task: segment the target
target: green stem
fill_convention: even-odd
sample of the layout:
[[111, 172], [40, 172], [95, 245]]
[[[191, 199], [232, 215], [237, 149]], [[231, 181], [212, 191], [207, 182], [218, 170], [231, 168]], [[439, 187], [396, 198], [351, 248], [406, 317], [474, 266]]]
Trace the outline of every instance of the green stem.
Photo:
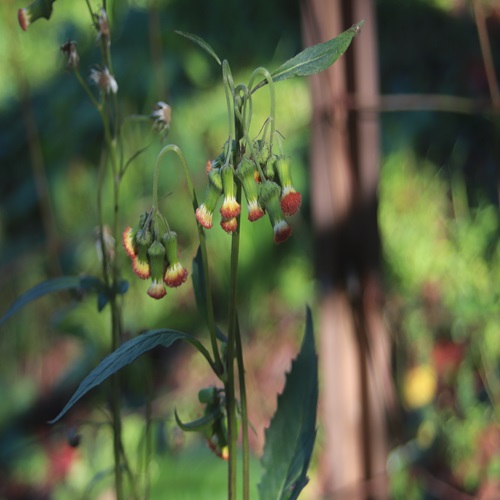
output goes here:
[[[236, 415], [235, 381], [234, 372], [235, 348], [235, 342], [237, 326], [236, 317], [237, 291], [237, 273], [239, 253], [240, 233], [240, 216], [238, 216], [238, 229], [232, 234], [230, 275], [229, 298], [229, 319], [227, 353], [227, 380], [225, 386], [226, 399], [227, 403], [228, 425], [229, 456], [228, 465], [228, 499], [236, 498], [237, 472], [237, 447], [238, 429]], [[241, 187], [238, 183], [236, 196], [237, 202], [241, 203]]]
[[100, 114], [102, 119], [102, 111], [101, 106], [94, 96], [90, 90], [88, 86], [83, 79], [78, 69], [76, 68], [75, 67], [74, 72], [79, 82], [89, 97], [91, 101], [97, 109]]
[[[255, 69], [250, 78], [248, 88], [251, 89], [255, 78], [259, 75], [263, 75], [267, 82], [269, 87], [270, 95], [270, 114], [271, 126], [270, 139], [269, 141], [271, 154], [272, 152], [272, 144], [274, 139], [275, 133], [275, 126], [276, 104], [274, 87], [272, 77], [268, 70], [266, 68], [260, 67]], [[256, 88], [251, 91], [253, 93], [256, 89]]]
[[228, 122], [229, 138], [227, 142], [227, 149], [226, 154], [225, 165], [228, 165], [229, 161], [231, 157], [232, 149], [232, 141], [235, 136], [234, 120], [233, 103], [231, 98], [234, 94], [234, 84], [228, 61], [224, 60], [222, 64], [223, 78], [226, 100], [228, 115]]
[[[237, 497], [237, 450], [238, 428], [236, 413], [235, 379], [234, 372], [235, 348], [237, 333], [237, 275], [239, 255], [240, 237], [240, 223], [241, 213], [237, 218], [237, 230], [232, 234], [231, 249], [230, 276], [229, 295], [228, 328], [227, 355], [226, 365], [227, 373], [227, 379], [225, 383], [226, 405], [228, 420], [228, 445], [229, 449], [228, 468], [228, 498], [231, 500]], [[235, 130], [235, 139], [236, 147], [234, 153], [233, 164], [237, 165], [241, 156], [240, 147], [240, 141], [244, 134], [245, 124], [238, 120], [235, 112], [232, 118], [232, 130]], [[242, 188], [238, 182], [236, 193], [236, 201], [241, 205]], [[237, 110], [241, 115], [241, 108]]]
[[93, 13], [91, 5], [90, 6], [90, 1], [88, 0], [86, 0], [86, 3], [92, 20], [93, 22]]
[[[205, 234], [202, 226], [197, 223], [205, 280], [205, 287], [207, 310], [207, 320], [209, 331], [212, 350], [215, 362], [208, 357], [207, 359], [218, 376], [221, 377], [224, 370], [217, 342], [217, 334], [214, 315], [213, 301], [211, 291], [209, 268]], [[182, 152], [178, 146], [174, 144], [169, 144], [162, 149], [158, 155], [155, 167], [153, 181], [153, 210], [158, 210], [158, 185], [160, 160], [170, 151], [176, 153], [181, 162], [192, 201], [193, 208], [195, 213], [198, 207], [198, 203], [191, 176], [187, 162]]]
[[[249, 132], [250, 124], [252, 113], [252, 99], [251, 95], [246, 86], [242, 85], [238, 85], [236, 88], [239, 92], [243, 94], [243, 98], [242, 102], [245, 110], [242, 116], [240, 111], [235, 108], [235, 114], [244, 125], [242, 134], [244, 139], [261, 179], [265, 179], [265, 176], [259, 161], [257, 161], [255, 153], [252, 142], [249, 136]], [[246, 111], [247, 107], [249, 108], [248, 112]]]
[[241, 335], [238, 318], [236, 316], [236, 355], [238, 370], [241, 411], [242, 435], [243, 461], [242, 465], [243, 481], [243, 496], [244, 500], [249, 500], [250, 496], [249, 486], [250, 484], [249, 448], [248, 429], [249, 431], [248, 413], [244, 364], [242, 344]]

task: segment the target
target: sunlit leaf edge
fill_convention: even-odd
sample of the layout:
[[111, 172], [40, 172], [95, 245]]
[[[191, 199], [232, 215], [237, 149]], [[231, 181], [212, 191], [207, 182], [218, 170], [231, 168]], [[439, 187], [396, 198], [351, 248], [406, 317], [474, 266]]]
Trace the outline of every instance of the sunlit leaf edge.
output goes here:
[[222, 64], [220, 59], [211, 46], [204, 40], [200, 37], [196, 35], [186, 32], [175, 30], [175, 34], [176, 33], [194, 42], [203, 49], [214, 58], [219, 65]]
[[209, 354], [200, 342], [193, 337], [185, 333], [169, 329], [160, 329], [148, 331], [124, 343], [114, 351], [103, 359], [83, 380], [68, 402], [56, 417], [48, 422], [51, 424], [55, 423], [75, 405], [84, 395], [143, 354], [157, 346], [170, 347], [176, 340], [183, 340], [189, 343], [199, 350], [210, 361]]
[[[307, 307], [305, 334], [299, 354], [292, 363], [291, 369], [287, 376], [284, 390], [278, 397], [278, 405], [269, 427], [265, 432], [265, 446], [261, 461], [263, 471], [259, 486], [259, 496], [260, 500], [292, 499], [297, 498], [301, 490], [308, 482], [307, 471], [312, 453], [316, 434], [316, 416], [318, 396], [318, 369], [314, 338], [311, 312]], [[283, 454], [283, 447], [287, 448]], [[299, 417], [293, 420], [292, 416]]]
[[[353, 38], [359, 33], [364, 21], [361, 21], [331, 40], [308, 47], [284, 63], [271, 73], [272, 82], [279, 82], [297, 76], [309, 76], [325, 70], [329, 67], [343, 55], [349, 46]], [[262, 80], [252, 89], [252, 93], [267, 84], [267, 80]]]

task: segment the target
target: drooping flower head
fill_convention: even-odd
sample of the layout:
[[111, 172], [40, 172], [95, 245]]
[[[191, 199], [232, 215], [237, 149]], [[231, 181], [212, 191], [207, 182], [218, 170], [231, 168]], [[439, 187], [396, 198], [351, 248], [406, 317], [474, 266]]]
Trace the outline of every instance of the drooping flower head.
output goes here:
[[143, 228], [138, 231], [135, 239], [137, 244], [137, 256], [132, 260], [133, 270], [138, 277], [142, 279], [148, 279], [151, 274], [151, 270], [148, 255], [149, 248], [153, 242], [153, 235], [149, 228]]
[[255, 172], [257, 171], [254, 164], [251, 160], [244, 158], [240, 163], [236, 171], [236, 175], [242, 186], [247, 200], [248, 208], [248, 220], [252, 221], [256, 221], [264, 215], [264, 210], [260, 205], [258, 199], [258, 189], [255, 177]]
[[290, 216], [295, 214], [300, 207], [302, 200], [301, 194], [293, 187], [291, 175], [290, 161], [289, 157], [283, 156], [279, 156], [274, 162], [274, 168], [278, 177], [281, 188], [281, 198], [280, 203], [284, 214]]
[[292, 234], [292, 229], [285, 220], [282, 214], [280, 202], [280, 187], [275, 183], [271, 181], [267, 181], [262, 184], [260, 199], [269, 216], [274, 233], [274, 239], [275, 243], [280, 243], [286, 240]]
[[110, 46], [110, 29], [106, 11], [103, 7], [99, 15], [95, 15], [96, 22], [96, 26], [98, 33], [97, 40], [103, 40], [108, 47]]
[[155, 106], [155, 110], [151, 114], [151, 118], [154, 119], [154, 128], [160, 132], [163, 132], [164, 130], [168, 131], [170, 127], [171, 117], [171, 107], [163, 101], [158, 101]]
[[165, 246], [168, 265], [163, 276], [164, 283], [169, 287], [178, 287], [187, 280], [188, 272], [180, 263], [178, 258], [177, 235], [174, 231], [169, 231], [163, 235], [162, 240], [163, 245]]
[[101, 70], [96, 68], [92, 68], [90, 75], [90, 80], [100, 88], [102, 92], [116, 94], [118, 90], [118, 85], [114, 77], [113, 77], [106, 66]]
[[165, 259], [166, 251], [164, 246], [157, 240], [155, 240], [148, 249], [148, 256], [150, 264], [152, 282], [147, 292], [149, 296], [156, 299], [160, 299], [166, 295], [166, 289], [163, 280], [163, 276], [165, 264]]
[[22, 8], [18, 10], [18, 21], [21, 27], [24, 31], [27, 31], [27, 29], [31, 23], [31, 14], [29, 8]]
[[224, 199], [223, 203], [220, 209], [221, 216], [225, 219], [231, 219], [236, 217], [240, 214], [241, 208], [235, 197], [236, 188], [234, 180], [234, 170], [231, 165], [227, 165], [221, 168], [222, 184], [223, 185]]
[[204, 202], [196, 209], [196, 217], [200, 225], [207, 229], [211, 228], [213, 224], [213, 214], [218, 200], [222, 193], [223, 187], [220, 169], [216, 168], [212, 168], [208, 174], [208, 184], [206, 189]]
[[230, 234], [235, 232], [238, 226], [237, 217], [232, 217], [234, 218], [225, 219], [227, 218], [221, 218], [220, 224], [222, 228], [226, 233]]
[[38, 19], [41, 18], [49, 19], [51, 15], [52, 11], [52, 5], [55, 0], [34, 0], [28, 7], [19, 9], [18, 12], [18, 20], [21, 27], [25, 32], [29, 26]]
[[63, 44], [60, 48], [61, 52], [67, 56], [67, 63], [66, 68], [67, 70], [74, 69], [78, 68], [79, 61], [79, 57], [77, 49], [77, 42], [69, 40]]
[[122, 242], [126, 252], [129, 257], [133, 259], [137, 256], [138, 252], [138, 248], [136, 238], [138, 231], [142, 229], [146, 222], [148, 217], [148, 213], [144, 212], [139, 218], [139, 222], [133, 229], [129, 226], [126, 227], [122, 234]]

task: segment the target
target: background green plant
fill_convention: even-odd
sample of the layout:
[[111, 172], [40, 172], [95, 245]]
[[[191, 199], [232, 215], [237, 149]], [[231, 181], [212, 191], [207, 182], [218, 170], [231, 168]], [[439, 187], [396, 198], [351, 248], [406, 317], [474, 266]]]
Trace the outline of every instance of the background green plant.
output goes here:
[[[427, 321], [421, 287], [429, 276], [440, 284], [443, 305], [441, 333], [461, 343], [474, 337], [496, 364], [495, 293], [496, 217], [496, 203], [492, 124], [482, 116], [465, 116], [424, 111], [382, 114], [384, 154], [399, 153], [384, 160], [381, 219], [387, 259], [388, 316], [398, 355], [396, 381], [404, 388], [404, 374], [410, 362], [406, 346], [414, 347], [420, 362], [429, 363], [437, 329]], [[82, 56], [82, 68], [89, 68], [96, 50], [85, 16], [78, 14], [79, 2], [57, 2], [57, 21], [69, 20], [59, 32], [48, 30], [45, 20], [33, 25], [29, 38], [7, 24], [9, 3], [2, 1], [0, 46], [3, 72], [0, 76], [0, 126], [1, 130], [0, 211], [1, 312], [5, 311], [14, 297], [46, 278], [47, 258], [26, 147], [16, 76], [21, 70], [31, 85], [36, 119], [42, 136], [58, 229], [62, 236], [64, 272], [95, 272], [94, 214], [85, 202], [95, 190], [93, 167], [99, 148], [95, 113], [80, 96], [79, 87], [65, 71], [57, 46], [77, 33]], [[198, 50], [173, 35], [174, 28], [196, 32], [228, 51], [238, 81], [248, 81], [249, 68], [261, 63], [270, 68], [301, 49], [297, 4], [286, 2], [264, 2], [221, 8], [213, 1], [214, 12], [192, 19], [181, 1], [156, 4], [170, 9], [162, 18], [162, 43], [180, 56], [164, 58], [165, 87], [177, 103], [173, 116], [178, 129], [194, 130], [188, 144], [173, 130], [170, 138], [184, 149], [191, 166], [200, 166], [199, 187], [206, 159], [218, 153], [219, 139], [226, 128], [225, 115], [217, 113], [223, 93], [214, 68]], [[39, 394], [51, 386], [42, 379], [59, 376], [46, 367], [55, 346], [66, 346], [65, 357], [59, 357], [59, 365], [72, 366], [76, 382], [107, 350], [107, 339], [99, 334], [108, 323], [106, 312], [98, 316], [94, 297], [86, 299], [75, 309], [70, 299], [62, 310], [60, 297], [47, 297], [30, 305], [28, 313], [16, 317], [15, 324], [3, 325], [0, 346], [4, 356], [1, 368], [0, 387], [5, 403], [0, 410], [2, 434], [0, 454], [15, 465], [16, 477], [36, 483], [50, 468], [44, 443], [19, 430], [11, 441], [3, 440], [14, 419], [36, 402]], [[451, 15], [444, 2], [377, 1], [382, 92], [446, 92], [469, 96], [486, 96], [475, 29], [468, 14]], [[271, 338], [273, 331], [285, 329], [297, 340], [302, 330], [291, 321], [276, 322], [276, 317], [300, 318], [315, 289], [312, 266], [313, 252], [306, 198], [305, 207], [286, 252], [269, 242], [267, 228], [250, 227], [242, 255], [241, 296], [249, 303], [240, 320], [250, 326], [251, 339]], [[477, 375], [480, 355], [473, 349], [459, 372], [460, 412], [456, 415], [425, 416], [424, 421], [445, 422], [446, 455], [438, 459], [461, 478], [461, 469], [471, 470], [470, 491], [483, 480], [472, 450], [481, 431], [492, 423], [492, 411]], [[126, 111], [135, 113], [149, 109], [158, 97], [153, 91], [157, 68], [147, 72], [149, 48], [140, 42], [149, 23], [145, 1], [116, 6], [123, 54], [115, 54], [121, 89], [130, 96]], [[287, 150], [296, 161], [295, 181], [307, 196], [308, 90], [305, 80], [281, 82], [277, 115], [290, 117], [278, 127], [287, 139]], [[202, 330], [193, 313], [191, 290], [177, 290], [157, 309], [145, 295], [146, 286], [137, 285], [127, 293], [141, 314], [131, 308], [124, 314], [132, 332], [147, 326], [158, 327], [177, 309], [173, 327], [182, 330]], [[72, 473], [65, 486], [58, 486], [62, 499], [75, 484], [89, 481], [106, 467], [96, 459], [107, 453], [89, 442], [95, 434], [90, 425], [82, 429], [82, 474]], [[151, 184], [142, 167], [130, 169], [130, 182], [124, 185], [124, 200], [135, 200], [124, 208], [124, 220], [139, 213], [147, 203]], [[426, 485], [414, 472], [413, 463], [406, 461], [404, 469], [393, 472], [394, 484], [404, 480], [397, 496], [409, 492], [408, 483], [421, 493]], [[131, 369], [131, 382], [127, 388], [131, 412], [125, 416], [125, 425], [138, 429], [133, 407], [140, 402], [138, 370]], [[418, 428], [410, 411], [402, 418], [403, 433], [394, 433], [395, 447], [412, 442]], [[217, 258], [228, 262], [225, 234], [209, 234]], [[184, 227], [186, 242], [194, 232], [185, 222], [190, 206], [175, 209], [175, 227]], [[164, 460], [176, 463], [185, 455], [176, 455], [174, 433], [168, 425], [165, 441], [171, 448]], [[141, 127], [131, 127], [131, 151], [151, 138]], [[249, 19], [259, 30], [259, 37], [245, 38], [247, 31], [236, 33], [231, 28]], [[161, 394], [173, 394], [189, 413], [189, 399], [172, 386], [161, 388]], [[451, 190], [465, 207], [459, 223], [452, 216]], [[228, 284], [223, 274], [215, 276], [216, 291], [222, 296]], [[410, 197], [388, 196], [391, 181]], [[203, 376], [204, 370], [194, 361], [188, 361], [191, 374]], [[204, 453], [203, 445], [193, 436], [195, 455]], [[154, 152], [147, 151], [143, 165], [154, 165]], [[101, 491], [111, 482], [109, 475], [94, 486]], [[444, 228], [439, 226], [428, 214], [441, 214]], [[418, 466], [430, 464], [429, 455], [422, 454]], [[201, 466], [211, 478], [208, 455]], [[492, 44], [498, 48], [497, 31], [491, 30]], [[256, 277], [251, 291], [244, 285], [251, 276]], [[160, 398], [161, 408], [168, 414], [167, 398]], [[265, 93], [256, 105], [266, 110]], [[169, 197], [163, 201], [166, 207], [179, 201]], [[183, 255], [194, 255], [195, 247], [184, 249]], [[99, 410], [87, 419], [103, 418]], [[253, 47], [242, 55], [239, 46]], [[189, 19], [189, 24], [176, 23], [176, 19]], [[180, 175], [174, 190], [182, 189]], [[19, 61], [17, 74], [11, 60]], [[64, 134], [71, 127], [75, 136]], [[429, 204], [419, 204], [421, 195]], [[416, 183], [421, 190], [410, 189]]]

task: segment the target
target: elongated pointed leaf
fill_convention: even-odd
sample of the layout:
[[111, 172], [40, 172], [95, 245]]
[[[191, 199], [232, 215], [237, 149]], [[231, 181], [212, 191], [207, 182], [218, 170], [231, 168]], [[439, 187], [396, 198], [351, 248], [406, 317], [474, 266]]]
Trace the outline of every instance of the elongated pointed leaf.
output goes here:
[[60, 413], [52, 420], [48, 423], [55, 423], [80, 399], [92, 389], [99, 385], [114, 374], [127, 365], [131, 363], [141, 355], [157, 346], [161, 346], [168, 347], [178, 340], [183, 340], [193, 345], [207, 357], [207, 352], [198, 340], [185, 333], [169, 329], [161, 329], [157, 330], [152, 330], [138, 336], [133, 339], [126, 342], [102, 360], [86, 377], [80, 384], [78, 388]]
[[180, 429], [186, 432], [198, 432], [202, 431], [207, 428], [218, 418], [221, 413], [220, 407], [215, 407], [213, 411], [208, 414], [204, 415], [198, 419], [187, 423], [183, 423], [180, 419], [178, 415], [176, 410], [174, 410], [175, 420]]
[[177, 30], [174, 32], [192, 41], [198, 45], [214, 58], [220, 66], [222, 64], [220, 59], [210, 45], [206, 41], [199, 37], [190, 33], [179, 31]]
[[316, 413], [318, 397], [318, 376], [317, 355], [315, 349], [311, 311], [307, 308], [306, 329], [300, 352], [292, 364], [291, 371], [287, 374], [285, 387], [282, 394], [278, 398], [278, 403], [276, 412], [272, 419], [270, 426], [265, 433], [265, 447], [261, 462], [263, 469], [263, 474], [259, 486], [259, 496], [261, 500], [287, 500], [296, 499], [303, 488], [308, 482], [307, 473], [316, 435]]
[[[308, 76], [323, 71], [333, 64], [348, 48], [352, 40], [359, 32], [364, 21], [361, 21], [336, 37], [326, 42], [309, 47], [287, 61], [270, 74], [274, 82], [278, 82], [296, 76]], [[267, 81], [263, 79], [252, 91], [252, 92], [265, 85]]]
[[20, 296], [10, 307], [0, 319], [0, 326], [10, 318], [14, 314], [31, 302], [45, 295], [65, 290], [78, 289], [86, 289], [97, 288], [101, 282], [97, 278], [89, 276], [82, 277], [76, 276], [66, 276], [47, 280], [36, 285]]

